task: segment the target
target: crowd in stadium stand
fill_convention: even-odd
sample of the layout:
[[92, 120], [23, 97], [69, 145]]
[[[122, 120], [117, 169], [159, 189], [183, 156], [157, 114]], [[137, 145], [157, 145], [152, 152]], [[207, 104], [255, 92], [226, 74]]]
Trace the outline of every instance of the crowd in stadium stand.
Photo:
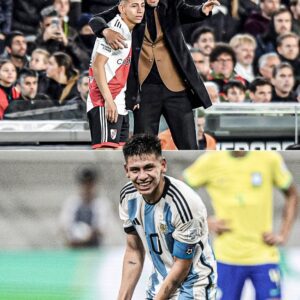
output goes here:
[[[86, 107], [85, 103], [88, 93], [88, 68], [95, 37], [88, 23], [93, 14], [103, 11], [118, 3], [118, 0], [91, 0], [87, 1], [75, 0], [2, 0], [0, 4], [0, 119], [12, 116], [20, 117], [23, 111], [38, 108], [60, 107], [70, 105], [76, 109], [64, 110], [64, 118], [86, 119]], [[226, 102], [234, 103], [249, 102], [257, 103], [266, 102], [300, 102], [300, 69], [299, 46], [300, 22], [300, 0], [223, 0], [220, 6], [215, 8], [212, 16], [203, 22], [183, 26], [184, 36], [198, 72], [204, 81], [213, 103]], [[191, 5], [199, 4], [199, 0], [186, 0]]]

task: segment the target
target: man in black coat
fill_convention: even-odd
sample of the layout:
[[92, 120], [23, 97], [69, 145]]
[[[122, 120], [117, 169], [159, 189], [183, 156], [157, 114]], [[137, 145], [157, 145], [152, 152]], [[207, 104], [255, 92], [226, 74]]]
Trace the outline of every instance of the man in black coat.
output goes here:
[[[132, 59], [130, 71], [127, 82], [126, 101], [127, 109], [131, 110], [139, 104], [139, 109], [134, 109], [134, 133], [143, 133], [158, 134], [160, 115], [164, 116], [169, 126], [175, 143], [178, 149], [198, 149], [192, 108], [202, 107], [206, 108], [210, 106], [211, 102], [204, 86], [198, 74], [191, 56], [182, 35], [181, 24], [201, 21], [211, 14], [212, 8], [220, 3], [216, 0], [209, 0], [200, 6], [189, 6], [182, 0], [147, 0], [145, 18], [143, 22], [134, 28], [132, 35]], [[141, 58], [148, 50], [145, 44], [149, 44], [149, 40], [153, 41], [152, 47], [161, 46], [156, 43], [159, 38], [159, 28], [161, 28], [164, 44], [176, 71], [176, 75], [180, 78], [183, 88], [175, 91], [169, 88], [163, 75], [164, 70], [159, 68], [160, 63], [155, 54], [151, 57], [147, 57], [152, 63], [151, 70], [141, 85], [141, 66], [145, 61], [145, 57]], [[107, 23], [118, 13], [117, 6], [109, 10], [94, 16], [89, 23], [95, 33], [99, 37], [105, 37], [107, 42], [114, 50], [122, 47], [122, 36], [107, 27]]]

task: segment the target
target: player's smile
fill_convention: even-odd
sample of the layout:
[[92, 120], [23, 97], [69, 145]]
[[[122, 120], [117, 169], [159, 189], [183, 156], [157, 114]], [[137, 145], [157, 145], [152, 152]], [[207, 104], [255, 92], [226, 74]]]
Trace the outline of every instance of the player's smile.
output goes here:
[[125, 167], [127, 173], [127, 177], [132, 181], [135, 187], [144, 197], [148, 202], [156, 202], [161, 195], [163, 189], [164, 183], [163, 174], [166, 170], [166, 166], [165, 161], [162, 157], [159, 161], [154, 154], [149, 155], [144, 155], [141, 157], [137, 156], [133, 156], [129, 157], [127, 163]]

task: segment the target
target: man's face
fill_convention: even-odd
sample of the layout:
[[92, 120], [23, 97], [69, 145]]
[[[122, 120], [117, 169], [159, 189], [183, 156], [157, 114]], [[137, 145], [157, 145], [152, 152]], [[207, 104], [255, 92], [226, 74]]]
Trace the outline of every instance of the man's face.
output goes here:
[[196, 43], [194, 43], [193, 47], [200, 49], [203, 54], [207, 56], [209, 56], [212, 50], [215, 46], [215, 39], [213, 34], [209, 32], [201, 34]]
[[152, 7], [156, 7], [158, 5], [159, 1], [160, 0], [147, 0], [147, 4]]
[[231, 55], [227, 54], [228, 53], [224, 53], [220, 55], [219, 56], [216, 61], [211, 63], [211, 66], [214, 72], [219, 75], [223, 75], [224, 77], [224, 78], [228, 79], [231, 75], [233, 71], [234, 67], [234, 64]]
[[191, 55], [197, 70], [199, 74], [206, 76], [208, 75], [210, 71], [209, 64], [207, 59], [202, 53], [198, 52], [192, 52]]
[[83, 99], [85, 102], [88, 96], [89, 90], [89, 78], [90, 77], [86, 76], [84, 78], [83, 76], [81, 83], [77, 85], [77, 88], [80, 94], [82, 99]]
[[143, 18], [145, 9], [145, 4], [144, 0], [126, 0], [128, 1], [123, 1], [119, 6], [119, 8], [122, 18], [126, 23], [128, 26], [137, 24], [141, 22]]
[[243, 65], [244, 66], [248, 66], [252, 64], [254, 59], [255, 49], [254, 45], [250, 43], [246, 43], [239, 45], [235, 50], [237, 61]]
[[203, 117], [198, 117], [197, 120], [197, 131], [198, 129], [197, 134], [198, 140], [202, 140], [203, 138], [205, 123], [205, 118]]
[[273, 71], [275, 66], [277, 66], [280, 64], [280, 60], [278, 56], [272, 56], [268, 58], [265, 64], [265, 65], [260, 68], [259, 69], [260, 74], [265, 78], [269, 80], [273, 79], [272, 78]]
[[267, 103], [271, 101], [272, 97], [272, 89], [271, 85], [267, 84], [265, 85], [257, 86], [255, 92], [250, 92], [250, 97], [253, 103]]
[[158, 157], [154, 154], [145, 154], [141, 156], [129, 156], [125, 165], [125, 169], [127, 176], [132, 182], [134, 186], [143, 197], [149, 202], [154, 202], [158, 200], [163, 190], [164, 182], [163, 175], [166, 171], [166, 161], [163, 157]]
[[70, 0], [55, 0], [53, 4], [54, 7], [57, 12], [59, 13], [60, 17], [64, 17], [67, 16], [70, 10]]
[[212, 103], [219, 103], [220, 101], [220, 99], [218, 91], [214, 86], [206, 86], [206, 88]]
[[279, 9], [281, 1], [279, 0], [264, 0], [263, 2], [262, 0], [260, 6], [263, 13], [265, 15], [269, 17], [271, 17], [272, 14]]
[[282, 42], [281, 47], [280, 45], [277, 49], [278, 53], [282, 55], [285, 58], [291, 60], [293, 60], [297, 58], [299, 54], [299, 42], [297, 38], [295, 37], [286, 37]]
[[278, 93], [278, 90], [281, 93], [290, 93], [292, 90], [295, 82], [293, 73], [291, 69], [287, 67], [280, 69], [277, 73], [275, 78], [273, 78], [272, 82], [274, 86], [277, 93]]
[[22, 96], [23, 96], [28, 99], [34, 99], [37, 93], [38, 83], [38, 81], [36, 77], [25, 77], [22, 81], [20, 85], [21, 91]]
[[8, 52], [11, 56], [19, 58], [24, 58], [25, 54], [26, 56], [27, 47], [27, 43], [24, 37], [22, 36], [15, 36], [12, 41], [11, 47], [9, 49], [8, 47]]
[[291, 32], [292, 24], [291, 14], [287, 12], [284, 12], [274, 17], [274, 25], [275, 31], [278, 35], [286, 33]]
[[228, 88], [227, 95], [225, 97], [228, 102], [235, 103], [240, 103], [244, 102], [245, 98], [245, 91], [244, 91], [237, 87], [233, 87], [229, 89]]

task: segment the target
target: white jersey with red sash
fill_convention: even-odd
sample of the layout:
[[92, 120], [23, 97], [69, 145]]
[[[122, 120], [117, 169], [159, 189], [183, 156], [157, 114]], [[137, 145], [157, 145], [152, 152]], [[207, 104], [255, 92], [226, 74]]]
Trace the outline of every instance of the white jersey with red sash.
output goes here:
[[[120, 15], [118, 15], [108, 23], [108, 26], [115, 31], [119, 32], [126, 38], [127, 48], [117, 50], [113, 50], [106, 42], [104, 38], [96, 38], [91, 60], [91, 65], [97, 54], [98, 53], [109, 58], [105, 66], [105, 72], [108, 85], [113, 98], [117, 107], [118, 114], [125, 115], [128, 113], [125, 107], [125, 96], [126, 84], [130, 66], [132, 49], [131, 51], [131, 33], [126, 23], [121, 19]], [[90, 77], [89, 84], [89, 95], [87, 101], [87, 111], [89, 111], [95, 107], [104, 107], [104, 100], [102, 95], [93, 76], [93, 70], [90, 66], [89, 73]]]

